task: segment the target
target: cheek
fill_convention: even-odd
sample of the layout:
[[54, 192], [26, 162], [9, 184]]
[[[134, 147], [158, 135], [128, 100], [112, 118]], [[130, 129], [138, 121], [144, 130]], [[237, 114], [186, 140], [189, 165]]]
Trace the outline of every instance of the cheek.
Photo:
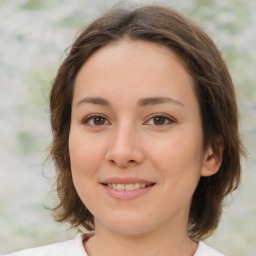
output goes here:
[[92, 196], [92, 191], [94, 191], [94, 195], [96, 194], [95, 189], [95, 184], [97, 184], [98, 179], [97, 179], [101, 164], [102, 164], [102, 155], [103, 157], [102, 147], [100, 143], [96, 143], [95, 140], [88, 138], [82, 133], [71, 132], [69, 140], [69, 149], [70, 153], [71, 169], [74, 185], [79, 196], [83, 202], [86, 207], [91, 211], [93, 209], [95, 200]]
[[97, 143], [97, 140], [93, 140], [91, 139], [74, 132], [70, 134], [69, 143], [69, 149], [71, 165], [72, 173], [75, 175], [84, 175], [93, 174], [97, 169], [101, 163], [104, 156], [104, 149], [101, 143]]
[[190, 136], [186, 133], [178, 133], [173, 136], [163, 138], [163, 140], [158, 140], [157, 143], [151, 140], [150, 148], [155, 155], [156, 155], [158, 159], [162, 159], [158, 162], [168, 162], [173, 163], [169, 165], [176, 163], [185, 163], [185, 161], [197, 162], [201, 159], [202, 153], [202, 141], [200, 137], [195, 135]]
[[162, 141], [158, 141], [157, 145], [151, 146], [151, 155], [154, 156], [154, 164], [164, 177], [166, 177], [172, 181], [173, 183], [177, 183], [182, 181], [189, 182], [190, 179], [196, 183], [200, 175], [200, 171], [202, 167], [202, 138], [198, 135], [187, 132], [183, 132], [180, 130], [178, 134], [178, 132], [173, 136], [167, 137]]

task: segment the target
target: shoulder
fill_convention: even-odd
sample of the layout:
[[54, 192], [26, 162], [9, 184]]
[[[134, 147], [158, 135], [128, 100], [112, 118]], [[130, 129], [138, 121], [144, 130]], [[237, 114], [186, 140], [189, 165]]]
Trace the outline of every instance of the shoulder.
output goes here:
[[212, 248], [204, 243], [200, 241], [198, 247], [198, 248], [195, 254], [193, 255], [196, 256], [224, 256], [224, 255]]
[[56, 256], [68, 256], [72, 255], [81, 256], [87, 256], [83, 246], [83, 238], [81, 234], [78, 234], [75, 239], [63, 242], [56, 243], [49, 245], [24, 250], [6, 255], [4, 256], [49, 256], [47, 255]]

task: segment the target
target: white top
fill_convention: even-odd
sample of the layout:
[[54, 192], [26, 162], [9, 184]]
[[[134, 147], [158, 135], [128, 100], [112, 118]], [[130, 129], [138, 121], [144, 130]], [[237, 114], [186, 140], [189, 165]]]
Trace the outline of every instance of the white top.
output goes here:
[[[71, 255], [78, 256], [88, 256], [84, 249], [83, 245], [83, 241], [88, 238], [92, 236], [92, 234], [78, 234], [75, 239], [63, 242], [55, 243], [53, 244], [40, 247], [28, 249], [6, 255], [4, 256], [73, 256]], [[196, 252], [193, 256], [225, 256], [204, 243], [200, 241]]]

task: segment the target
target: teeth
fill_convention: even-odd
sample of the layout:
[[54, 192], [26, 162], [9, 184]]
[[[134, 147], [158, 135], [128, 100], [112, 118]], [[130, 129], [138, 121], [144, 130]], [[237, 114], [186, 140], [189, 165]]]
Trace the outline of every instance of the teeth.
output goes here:
[[137, 183], [135, 185], [134, 183], [134, 187], [135, 191], [136, 189], [140, 189], [141, 185], [142, 184]]
[[141, 188], [145, 188], [146, 186], [147, 185], [143, 183], [139, 184], [141, 183], [129, 184], [114, 184], [108, 183], [107, 186], [113, 189], [122, 191], [126, 190], [125, 191], [137, 190]]
[[126, 184], [124, 187], [126, 191], [134, 190], [134, 185], [132, 184]]
[[115, 189], [123, 191], [125, 190], [125, 185], [123, 184], [117, 184], [117, 188]]

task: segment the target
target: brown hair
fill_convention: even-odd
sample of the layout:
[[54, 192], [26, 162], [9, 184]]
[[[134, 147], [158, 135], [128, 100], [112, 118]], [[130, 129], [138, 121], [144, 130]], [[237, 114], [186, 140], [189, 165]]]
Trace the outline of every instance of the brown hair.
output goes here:
[[135, 9], [125, 8], [115, 8], [95, 21], [85, 29], [75, 41], [67, 57], [61, 65], [51, 90], [50, 101], [51, 120], [53, 135], [50, 154], [56, 166], [57, 178], [56, 182], [59, 200], [59, 204], [53, 209], [55, 213], [55, 219], [60, 222], [67, 221], [74, 227], [82, 226], [90, 230], [94, 229], [94, 218], [79, 198], [72, 181], [68, 143], [71, 118], [71, 109], [74, 81], [79, 70], [89, 56], [102, 47], [112, 42], [127, 38], [131, 40], [144, 40], [158, 43], [167, 47], [178, 54], [185, 64], [186, 68], [194, 79], [195, 89], [200, 107], [204, 139], [204, 146], [211, 145], [215, 154], [219, 155], [218, 151], [220, 143], [224, 145], [223, 160], [220, 168], [216, 175], [201, 178], [193, 196], [190, 212], [188, 233], [192, 239], [197, 240], [204, 238], [216, 229], [222, 212], [222, 204], [224, 197], [237, 188], [240, 180], [241, 165], [240, 158], [244, 151], [238, 131], [238, 112], [233, 84], [225, 63], [212, 40], [197, 26], [170, 8], [158, 6], [146, 6]]

